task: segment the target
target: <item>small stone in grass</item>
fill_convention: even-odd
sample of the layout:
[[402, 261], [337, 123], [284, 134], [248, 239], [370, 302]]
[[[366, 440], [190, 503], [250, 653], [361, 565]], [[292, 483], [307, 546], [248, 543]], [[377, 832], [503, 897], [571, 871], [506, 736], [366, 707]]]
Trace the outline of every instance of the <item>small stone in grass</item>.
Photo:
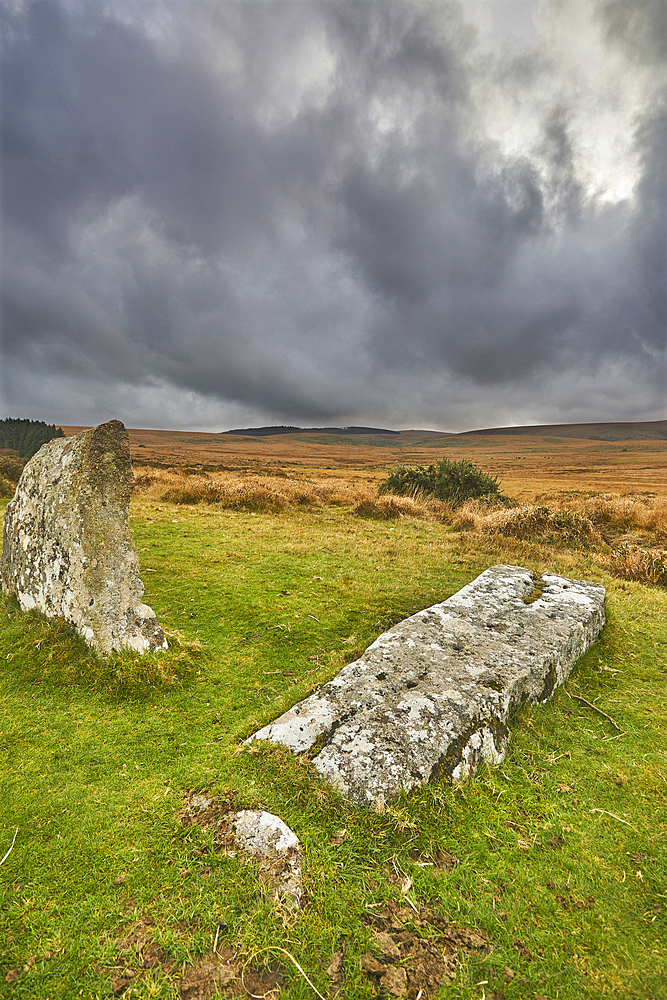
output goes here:
[[373, 941], [376, 945], [381, 955], [385, 960], [394, 961], [400, 959], [400, 950], [387, 932], [375, 932], [373, 935]]
[[332, 979], [337, 979], [341, 971], [343, 959], [343, 952], [335, 952], [332, 956], [331, 961], [326, 971], [327, 976]]

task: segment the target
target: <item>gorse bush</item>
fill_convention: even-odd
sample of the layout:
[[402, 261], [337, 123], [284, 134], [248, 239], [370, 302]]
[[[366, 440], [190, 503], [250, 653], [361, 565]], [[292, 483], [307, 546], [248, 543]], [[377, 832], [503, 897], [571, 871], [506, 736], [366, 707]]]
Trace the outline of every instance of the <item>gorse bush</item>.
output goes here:
[[26, 460], [9, 455], [0, 455], [0, 477], [15, 485], [17, 484], [25, 466]]
[[0, 498], [10, 498], [14, 496], [15, 490], [27, 460], [8, 455], [0, 455]]
[[444, 458], [439, 462], [426, 466], [411, 467], [399, 466], [380, 486], [380, 495], [389, 493], [412, 497], [421, 495], [432, 496], [456, 507], [467, 500], [491, 497], [502, 499], [502, 495], [497, 478], [482, 471], [467, 459], [455, 461]]

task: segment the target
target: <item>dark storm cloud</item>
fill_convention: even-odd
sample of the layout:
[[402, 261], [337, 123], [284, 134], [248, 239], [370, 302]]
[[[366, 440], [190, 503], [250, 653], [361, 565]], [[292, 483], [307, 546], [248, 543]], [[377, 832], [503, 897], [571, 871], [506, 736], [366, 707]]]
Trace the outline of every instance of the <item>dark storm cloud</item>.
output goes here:
[[[601, 3], [590, 8], [600, 45], [620, 54], [648, 94], [637, 113], [630, 148], [639, 177], [634, 196], [600, 199], [582, 170], [582, 100], [558, 70], [559, 55], [546, 49], [487, 52], [459, 2], [197, 2], [188, 5], [146, 4], [139, 21], [136, 5], [117, 3], [102, 15], [97, 4], [29, 1], [2, 9], [3, 319], [2, 341], [5, 408], [68, 422], [91, 422], [110, 414], [144, 425], [218, 426], [250, 420], [376, 422], [456, 427], [511, 421], [660, 416], [664, 400], [665, 304], [664, 52], [656, 31], [665, 8], [658, 2]], [[525, 115], [525, 136], [508, 145], [493, 119], [494, 100], [512, 128]]]
[[25, 35], [3, 55], [3, 93], [4, 217], [46, 235], [64, 238], [70, 215], [99, 209], [114, 198], [131, 191], [140, 194], [164, 222], [171, 237], [179, 243], [194, 243], [206, 250], [216, 249], [241, 228], [251, 239], [271, 198], [262, 196], [270, 180], [262, 171], [263, 158], [250, 129], [240, 130], [233, 126], [234, 97], [214, 92], [213, 83], [188, 62], [170, 60], [132, 29], [93, 15], [72, 23], [53, 0], [40, 0], [28, 7]]

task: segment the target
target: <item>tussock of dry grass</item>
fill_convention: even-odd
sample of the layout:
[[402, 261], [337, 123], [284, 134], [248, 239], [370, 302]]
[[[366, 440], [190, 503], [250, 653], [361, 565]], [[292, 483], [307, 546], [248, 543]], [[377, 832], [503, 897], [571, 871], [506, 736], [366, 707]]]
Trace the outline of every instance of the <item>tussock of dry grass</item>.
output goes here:
[[277, 480], [255, 476], [235, 478], [214, 478], [204, 475], [186, 475], [165, 471], [155, 471], [149, 475], [142, 475], [137, 479], [136, 490], [147, 497], [170, 503], [191, 505], [201, 503], [218, 505], [224, 509], [247, 510], [259, 512], [278, 512], [301, 506], [321, 506], [326, 499], [326, 487], [318, 491], [295, 480]]
[[186, 475], [168, 471], [155, 470], [137, 477], [136, 491], [147, 498], [177, 504], [214, 504], [224, 509], [243, 510], [274, 513], [299, 509], [315, 509], [329, 506], [350, 507], [357, 516], [378, 518], [385, 520], [406, 517], [448, 520], [451, 516], [451, 509], [447, 503], [430, 499], [423, 500], [390, 495], [381, 497], [367, 485], [336, 485], [262, 476], [243, 476], [235, 478], [214, 477], [198, 474]]
[[480, 509], [478, 504], [468, 503], [463, 506], [454, 519], [454, 525], [462, 530], [480, 530], [484, 532], [512, 537], [519, 540], [544, 542], [548, 544], [559, 541], [571, 548], [604, 546], [604, 540], [589, 518], [575, 512], [560, 509], [552, 510], [547, 507], [528, 504], [509, 509], [497, 509], [490, 512]]
[[556, 499], [559, 507], [578, 513], [588, 518], [597, 529], [603, 532], [621, 533], [634, 532], [646, 533], [654, 537], [656, 541], [667, 541], [667, 498], [658, 496], [607, 494], [553, 496], [546, 495], [538, 499], [551, 500]]
[[560, 542], [570, 547], [604, 547], [630, 532], [642, 537], [631, 540], [649, 546], [667, 542], [667, 497], [610, 494], [542, 494], [537, 503], [511, 507], [495, 497], [467, 501], [454, 512], [448, 503], [431, 498], [380, 494], [366, 483], [335, 484], [261, 475], [224, 476], [154, 469], [137, 477], [136, 492], [148, 499], [178, 504], [214, 504], [227, 509], [273, 512], [321, 508], [329, 506], [348, 507], [358, 516], [390, 520], [400, 517], [435, 519], [454, 524], [459, 530], [485, 532], [529, 541]]
[[624, 544], [610, 556], [597, 556], [597, 562], [616, 576], [621, 578], [652, 585], [667, 586], [667, 549], [648, 549], [637, 546]]
[[537, 503], [508, 509], [471, 500], [460, 508], [454, 522], [462, 530], [488, 530], [517, 537], [533, 537], [542, 530], [561, 535], [566, 539], [568, 535], [583, 540], [588, 539], [588, 544], [597, 544], [601, 539], [608, 542], [621, 535], [632, 532], [646, 536], [646, 541], [667, 541], [667, 497], [623, 495], [607, 493], [590, 495], [570, 494], [544, 494], [537, 498]]
[[400, 517], [435, 519], [447, 522], [451, 521], [453, 514], [452, 508], [446, 502], [436, 500], [432, 498], [419, 498], [387, 494], [381, 495], [368, 491], [357, 490], [358, 497], [354, 505], [353, 512], [359, 516], [388, 520]]
[[[559, 506], [528, 504], [509, 509], [496, 507], [491, 509], [478, 501], [471, 501], [461, 507], [453, 519], [454, 526], [463, 531], [475, 531], [497, 537], [502, 536], [548, 548], [579, 550], [586, 549], [607, 550], [595, 555], [596, 562], [618, 577], [651, 585], [667, 586], [667, 549], [659, 545], [667, 538], [667, 500], [661, 497], [623, 496], [617, 494], [581, 495], [551, 495], [547, 497]], [[630, 532], [641, 537], [629, 542], [624, 536]]]
[[365, 483], [325, 483], [261, 475], [224, 476], [151, 469], [137, 478], [136, 491], [147, 499], [176, 504], [211, 504], [223, 509], [271, 513], [322, 509], [333, 506], [347, 508], [356, 516], [388, 521], [402, 518], [436, 520], [452, 525], [460, 531], [473, 531], [496, 539], [505, 538], [545, 550], [571, 551], [598, 550], [596, 561], [616, 576], [653, 585], [667, 585], [667, 549], [660, 547], [667, 539], [667, 497], [610, 494], [547, 494], [537, 498], [543, 502], [509, 507], [508, 502], [492, 497], [468, 501], [455, 510], [445, 502], [430, 498], [379, 494], [375, 488]]

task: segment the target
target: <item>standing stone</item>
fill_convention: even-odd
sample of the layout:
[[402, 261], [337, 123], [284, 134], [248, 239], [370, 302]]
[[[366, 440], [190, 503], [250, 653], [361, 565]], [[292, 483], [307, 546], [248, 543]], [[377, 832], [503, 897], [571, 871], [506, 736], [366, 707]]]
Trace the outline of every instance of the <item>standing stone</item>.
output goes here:
[[3, 592], [15, 594], [23, 611], [36, 609], [49, 617], [62, 617], [73, 624], [88, 644], [103, 655], [127, 647], [142, 652], [168, 648], [165, 636], [152, 609], [140, 601], [145, 590], [138, 574], [138, 556], [129, 527], [129, 507], [134, 481], [128, 433], [121, 421], [113, 420], [71, 438], [55, 439], [45, 444], [24, 468], [15, 496], [6, 508], [0, 572]]

